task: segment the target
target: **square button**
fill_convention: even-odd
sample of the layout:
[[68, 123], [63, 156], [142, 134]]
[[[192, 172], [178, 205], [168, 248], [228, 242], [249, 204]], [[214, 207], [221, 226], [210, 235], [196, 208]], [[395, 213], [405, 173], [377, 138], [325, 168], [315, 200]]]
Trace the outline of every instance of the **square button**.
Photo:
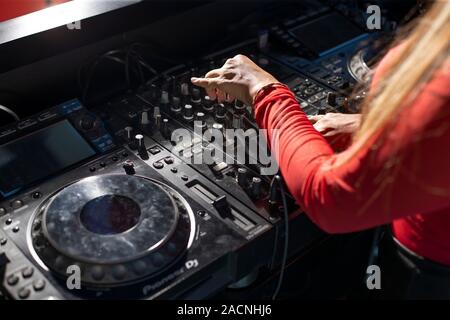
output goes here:
[[161, 152], [161, 149], [160, 148], [155, 146], [156, 147], [151, 147], [149, 150], [149, 152], [153, 155], [157, 154]]

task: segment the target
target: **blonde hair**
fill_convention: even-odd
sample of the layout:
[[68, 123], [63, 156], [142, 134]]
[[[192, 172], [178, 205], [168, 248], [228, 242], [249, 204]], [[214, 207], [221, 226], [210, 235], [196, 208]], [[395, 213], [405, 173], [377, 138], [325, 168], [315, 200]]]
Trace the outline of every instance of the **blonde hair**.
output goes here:
[[426, 14], [417, 20], [413, 29], [411, 25], [405, 27], [408, 35], [406, 39], [401, 39], [406, 43], [401, 47], [401, 51], [393, 60], [391, 66], [383, 76], [377, 86], [376, 90], [371, 92], [363, 103], [363, 122], [353, 138], [354, 145], [340, 163], [344, 163], [364, 147], [373, 143], [389, 125], [395, 123], [398, 114], [416, 98], [422, 86], [430, 80], [436, 70], [440, 68], [449, 57], [450, 37], [450, 1], [436, 1], [428, 10]]

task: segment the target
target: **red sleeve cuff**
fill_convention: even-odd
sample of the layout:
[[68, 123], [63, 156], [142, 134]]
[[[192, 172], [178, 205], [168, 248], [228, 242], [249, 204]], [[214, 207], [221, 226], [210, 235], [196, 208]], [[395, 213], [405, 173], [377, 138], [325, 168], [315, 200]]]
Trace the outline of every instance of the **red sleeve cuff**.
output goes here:
[[289, 87], [287, 85], [280, 83], [272, 83], [263, 87], [259, 90], [254, 98], [253, 102], [253, 106], [255, 106], [257, 104], [265, 97], [273, 91], [279, 89], [279, 88], [283, 88], [290, 91]]

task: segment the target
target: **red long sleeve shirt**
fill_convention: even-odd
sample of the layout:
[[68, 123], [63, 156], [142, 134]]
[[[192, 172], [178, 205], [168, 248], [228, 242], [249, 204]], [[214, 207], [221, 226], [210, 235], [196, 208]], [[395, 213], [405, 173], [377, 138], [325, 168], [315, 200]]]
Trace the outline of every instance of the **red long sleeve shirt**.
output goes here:
[[[424, 87], [411, 105], [404, 109], [394, 127], [384, 139], [357, 152], [351, 160], [340, 166], [333, 165], [355, 146], [351, 145], [342, 153], [334, 154], [332, 147], [312, 125], [291, 92], [285, 87], [270, 87], [257, 95], [254, 106], [256, 120], [260, 128], [268, 129], [268, 141], [270, 145], [274, 128], [278, 131], [278, 146], [275, 152], [281, 172], [290, 191], [304, 211], [320, 228], [329, 233], [341, 233], [357, 231], [384, 224], [391, 223], [393, 233], [400, 242], [415, 253], [450, 267], [450, 73], [448, 67], [436, 73], [432, 80]], [[388, 65], [393, 52], [389, 53], [380, 64], [374, 78], [374, 83], [379, 79]]]

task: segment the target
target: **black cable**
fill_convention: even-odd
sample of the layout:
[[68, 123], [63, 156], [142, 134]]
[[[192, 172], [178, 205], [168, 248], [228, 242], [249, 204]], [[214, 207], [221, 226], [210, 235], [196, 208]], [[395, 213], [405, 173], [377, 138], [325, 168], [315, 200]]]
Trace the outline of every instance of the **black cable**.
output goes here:
[[[78, 77], [78, 83], [81, 93], [81, 98], [83, 102], [86, 102], [93, 77], [95, 74], [96, 69], [99, 64], [105, 60], [110, 60], [124, 66], [124, 70], [125, 80], [128, 87], [131, 87], [132, 81], [131, 77], [132, 73], [138, 76], [141, 84], [145, 84], [145, 77], [144, 70], [148, 71], [152, 77], [160, 73], [148, 63], [141, 53], [136, 50], [140, 47], [144, 47], [146, 44], [134, 43], [123, 49], [117, 49], [109, 51], [97, 57], [89, 63], [79, 68]], [[83, 85], [83, 71], [87, 67], [85, 79]]]
[[[118, 54], [122, 54], [125, 52], [122, 50], [111, 50], [101, 55], [92, 61], [89, 65], [87, 72], [85, 84], [83, 87], [82, 82], [82, 66], [80, 69], [78, 76], [78, 80], [81, 92], [82, 92], [82, 102], [86, 102], [92, 79], [95, 73], [96, 68], [102, 61], [106, 60], [110, 60], [117, 63], [124, 65], [125, 71], [126, 73], [126, 61], [122, 58], [115, 56]], [[128, 80], [126, 76], [126, 81]]]
[[287, 201], [281, 177], [279, 175], [275, 175], [273, 179], [277, 182], [279, 187], [282, 200], [283, 209], [284, 217], [285, 230], [284, 235], [285, 236], [284, 243], [284, 248], [283, 252], [281, 265], [280, 269], [280, 273], [277, 285], [274, 292], [272, 296], [272, 300], [276, 300], [282, 285], [287, 261], [289, 241], [289, 216], [288, 212]]
[[139, 48], [144, 49], [148, 48], [151, 51], [147, 54], [159, 61], [163, 62], [169, 65], [179, 64], [182, 62], [178, 60], [171, 57], [169, 57], [167, 53], [164, 56], [157, 53], [156, 54], [157, 49], [155, 49], [161, 46], [151, 44], [147, 42], [135, 42], [130, 45], [130, 50], [132, 50], [137, 53]]
[[3, 105], [0, 105], [0, 110], [1, 110], [7, 113], [11, 116], [17, 121], [20, 121], [20, 118], [14, 111]]

